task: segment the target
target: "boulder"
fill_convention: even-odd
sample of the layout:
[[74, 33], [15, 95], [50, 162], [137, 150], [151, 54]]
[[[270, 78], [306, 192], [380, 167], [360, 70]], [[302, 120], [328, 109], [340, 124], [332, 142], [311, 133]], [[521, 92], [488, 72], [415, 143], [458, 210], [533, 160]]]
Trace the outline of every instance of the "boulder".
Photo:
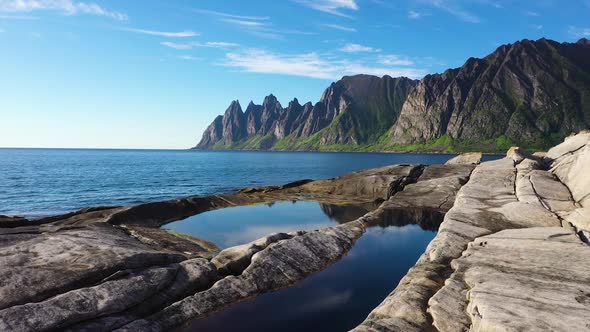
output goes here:
[[480, 152], [470, 152], [468, 153], [463, 153], [455, 157], [454, 157], [446, 162], [447, 165], [476, 165], [482, 162], [482, 153]]

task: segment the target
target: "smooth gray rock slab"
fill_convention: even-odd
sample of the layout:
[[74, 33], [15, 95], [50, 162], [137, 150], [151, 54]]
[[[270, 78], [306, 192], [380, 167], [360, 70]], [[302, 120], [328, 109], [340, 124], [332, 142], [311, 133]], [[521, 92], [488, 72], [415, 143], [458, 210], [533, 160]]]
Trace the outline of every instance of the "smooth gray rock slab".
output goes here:
[[151, 268], [118, 280], [107, 281], [95, 286], [77, 289], [56, 296], [41, 302], [35, 302], [11, 307], [0, 311], [0, 331], [40, 331], [54, 329], [59, 329], [83, 320], [122, 311], [130, 307], [138, 304], [160, 291], [174, 279], [178, 266], [173, 266], [164, 268]]
[[[441, 331], [457, 331], [469, 328], [473, 331], [580, 331], [590, 330], [590, 247], [584, 244], [573, 234], [560, 227], [544, 227], [506, 230], [478, 238], [472, 242], [462, 256], [453, 262], [454, 273], [442, 289], [430, 301], [436, 327]], [[455, 315], [462, 311], [466, 312], [469, 319]]]
[[553, 164], [551, 170], [569, 189], [576, 203], [582, 206], [590, 206], [590, 200], [590, 144], [586, 144], [585, 146], [579, 149], [574, 153], [566, 156], [558, 162]]
[[142, 318], [160, 310], [164, 307], [195, 293], [210, 288], [220, 277], [214, 265], [205, 259], [201, 258], [195, 258], [179, 263], [175, 277], [166, 287], [161, 289], [137, 305], [130, 307], [125, 310], [105, 316], [99, 316], [70, 326], [65, 330], [69, 332], [78, 331], [86, 331], [90, 332], [107, 331], [111, 331], [131, 322]]
[[188, 297], [169, 306], [157, 313], [144, 319], [135, 321], [123, 327], [118, 331], [165, 331], [193, 319], [201, 318], [229, 305], [256, 295], [292, 285], [310, 274], [320, 271], [340, 258], [348, 252], [354, 243], [364, 232], [364, 224], [361, 220], [306, 233], [273, 243], [252, 256], [250, 265], [238, 276], [227, 276], [219, 281], [209, 289]]
[[564, 142], [552, 148], [547, 151], [546, 157], [553, 160], [557, 160], [562, 157], [568, 154], [575, 152], [590, 143], [590, 132], [585, 132], [574, 135], [565, 138]]
[[68, 229], [60, 229], [55, 232], [47, 232], [39, 234], [12, 234], [0, 235], [0, 246], [2, 253], [0, 260], [0, 309], [30, 302], [37, 302], [62, 293], [98, 282], [121, 270], [143, 268], [155, 265], [166, 265], [184, 260], [184, 256], [178, 254], [156, 251], [131, 238], [124, 232], [109, 225], [99, 224], [91, 227]]

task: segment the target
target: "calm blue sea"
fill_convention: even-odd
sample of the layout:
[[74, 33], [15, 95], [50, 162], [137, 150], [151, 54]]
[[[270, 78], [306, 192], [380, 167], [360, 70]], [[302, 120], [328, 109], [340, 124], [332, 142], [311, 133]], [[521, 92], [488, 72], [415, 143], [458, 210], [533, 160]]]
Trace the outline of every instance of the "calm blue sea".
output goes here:
[[28, 216], [32, 218], [68, 212], [84, 207], [104, 205], [127, 205], [197, 195], [224, 193], [243, 187], [281, 184], [305, 178], [319, 179], [337, 176], [351, 171], [399, 163], [422, 163], [426, 164], [443, 163], [454, 155], [434, 154], [351, 153], [279, 152], [212, 152], [181, 150], [103, 150], [81, 149], [0, 149], [0, 214]]

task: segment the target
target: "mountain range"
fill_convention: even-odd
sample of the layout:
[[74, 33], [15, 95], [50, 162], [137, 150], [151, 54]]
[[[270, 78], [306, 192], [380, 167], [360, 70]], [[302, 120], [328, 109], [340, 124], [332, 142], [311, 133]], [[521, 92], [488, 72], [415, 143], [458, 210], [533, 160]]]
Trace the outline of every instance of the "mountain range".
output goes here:
[[351, 151], [412, 151], [455, 152], [473, 150], [488, 152], [504, 151], [513, 145], [537, 149], [543, 149], [560, 141], [571, 133], [590, 128], [590, 40], [582, 39], [575, 43], [561, 43], [546, 39], [533, 41], [524, 39], [513, 44], [502, 45], [485, 58], [469, 58], [463, 66], [416, 80], [400, 77], [360, 75], [344, 77], [327, 88], [317, 103], [308, 102], [303, 105], [295, 98], [284, 108], [273, 94], [266, 97], [261, 106], [250, 102], [244, 111], [238, 101], [233, 101], [222, 116], [217, 116], [205, 131], [195, 149], [310, 150]]

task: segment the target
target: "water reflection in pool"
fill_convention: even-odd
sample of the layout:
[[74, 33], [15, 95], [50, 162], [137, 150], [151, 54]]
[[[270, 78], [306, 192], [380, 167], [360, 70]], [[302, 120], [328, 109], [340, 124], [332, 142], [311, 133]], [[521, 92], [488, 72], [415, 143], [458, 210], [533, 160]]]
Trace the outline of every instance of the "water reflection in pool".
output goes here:
[[[406, 223], [398, 218], [402, 215], [395, 215], [379, 224], [369, 228], [352, 249], [343, 259], [323, 271], [304, 280], [293, 287], [262, 295], [250, 300], [236, 304], [210, 317], [194, 321], [180, 330], [184, 331], [321, 331], [346, 331], [361, 323], [373, 308], [377, 306], [397, 284], [422, 253], [436, 233], [417, 225], [394, 226]], [[424, 214], [435, 219], [443, 216]]]
[[207, 212], [165, 225], [163, 228], [191, 235], [214, 243], [221, 249], [250, 242], [272, 233], [281, 232], [291, 232], [301, 230], [312, 230], [354, 220], [369, 212], [367, 208], [349, 205], [337, 205], [321, 204], [317, 202], [294, 201], [292, 202], [278, 202], [262, 205], [233, 207]]

